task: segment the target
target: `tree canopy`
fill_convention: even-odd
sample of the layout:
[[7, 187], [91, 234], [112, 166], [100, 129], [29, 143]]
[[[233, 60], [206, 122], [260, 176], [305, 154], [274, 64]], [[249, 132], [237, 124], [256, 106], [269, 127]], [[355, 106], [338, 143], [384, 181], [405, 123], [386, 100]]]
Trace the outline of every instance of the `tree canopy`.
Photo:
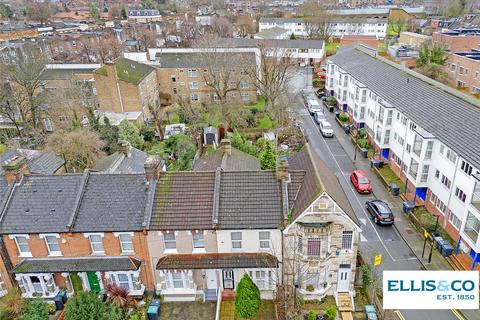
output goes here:
[[137, 127], [126, 119], [125, 119], [119, 124], [118, 129], [119, 139], [122, 140], [128, 141], [133, 147], [137, 148], [142, 149], [144, 143], [144, 139], [140, 132], [139, 128]]

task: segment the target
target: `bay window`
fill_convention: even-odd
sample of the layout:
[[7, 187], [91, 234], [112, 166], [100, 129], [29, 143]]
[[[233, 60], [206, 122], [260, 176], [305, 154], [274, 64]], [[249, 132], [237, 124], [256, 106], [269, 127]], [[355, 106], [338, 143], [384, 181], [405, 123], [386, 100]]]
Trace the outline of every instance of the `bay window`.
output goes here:
[[106, 272], [105, 275], [109, 282], [117, 285], [127, 290], [128, 290], [129, 294], [133, 295], [137, 295], [143, 293], [144, 286], [140, 283], [139, 271], [123, 271], [125, 272], [119, 271], [121, 272]]

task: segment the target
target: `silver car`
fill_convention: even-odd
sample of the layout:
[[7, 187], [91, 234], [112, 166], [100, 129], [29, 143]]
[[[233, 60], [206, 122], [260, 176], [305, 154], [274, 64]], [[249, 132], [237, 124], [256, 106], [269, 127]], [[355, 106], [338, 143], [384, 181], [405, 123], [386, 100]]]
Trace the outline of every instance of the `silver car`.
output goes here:
[[333, 137], [334, 133], [333, 129], [331, 125], [328, 121], [321, 121], [319, 125], [320, 133], [321, 131], [322, 136], [327, 137]]
[[314, 118], [315, 122], [319, 125], [321, 122], [326, 121], [327, 121], [327, 120], [324, 113], [322, 112], [315, 112], [314, 114]]

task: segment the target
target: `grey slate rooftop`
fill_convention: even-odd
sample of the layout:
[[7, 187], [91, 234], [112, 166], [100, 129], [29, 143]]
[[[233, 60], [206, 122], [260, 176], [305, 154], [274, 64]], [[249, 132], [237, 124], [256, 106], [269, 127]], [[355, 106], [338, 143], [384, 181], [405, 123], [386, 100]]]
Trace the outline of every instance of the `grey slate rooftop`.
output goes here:
[[193, 171], [212, 171], [219, 167], [226, 171], [237, 171], [256, 170], [260, 170], [260, 163], [259, 159], [237, 149], [232, 147], [231, 151], [231, 155], [224, 155], [223, 149], [219, 148], [213, 152], [209, 155], [202, 157], [195, 161]]
[[114, 153], [99, 160], [95, 167], [92, 169], [95, 171], [106, 173], [127, 174], [144, 173], [144, 163], [148, 156], [148, 154], [136, 148], [132, 147], [128, 156], [126, 156], [121, 152], [118, 151]]
[[62, 156], [56, 154], [51, 152], [45, 153], [42, 154], [40, 151], [28, 149], [15, 149], [13, 150], [8, 150], [0, 156], [0, 175], [4, 175], [3, 165], [11, 159], [16, 156], [22, 156], [26, 158], [28, 162], [29, 169], [31, 173], [44, 174], [53, 174], [57, 172], [63, 166], [65, 162]]
[[226, 53], [216, 52], [207, 53], [189, 52], [177, 53], [161, 52], [156, 55], [159, 59], [161, 68], [208, 68], [211, 63], [205, 60], [207, 56], [217, 55], [223, 60], [228, 59], [232, 66], [250, 66], [255, 63], [255, 57], [254, 53], [234, 53], [230, 52]]
[[212, 46], [219, 47], [233, 48], [240, 47], [248, 47], [252, 48], [259, 47], [263, 46], [267, 48], [290, 48], [297, 49], [295, 48], [310, 49], [319, 49], [323, 48], [323, 40], [307, 40], [297, 39], [293, 40], [287, 39], [261, 39], [239, 38], [220, 38], [217, 42], [212, 44]]
[[138, 231], [143, 229], [142, 225], [145, 215], [145, 208], [147, 204], [148, 187], [144, 174], [132, 174], [128, 175], [112, 174], [86, 173], [82, 174], [42, 175], [25, 175], [20, 184], [14, 186], [0, 222], [0, 233], [14, 234], [23, 233], [75, 232], [116, 231]]
[[407, 72], [398, 67], [389, 64], [365, 52], [369, 52], [356, 46], [349, 46], [330, 58], [329, 59], [380, 97], [392, 105], [408, 118], [433, 135], [463, 158], [476, 167], [480, 169], [480, 108], [446, 91], [440, 85], [434, 85], [421, 79], [419, 75], [413, 72]]

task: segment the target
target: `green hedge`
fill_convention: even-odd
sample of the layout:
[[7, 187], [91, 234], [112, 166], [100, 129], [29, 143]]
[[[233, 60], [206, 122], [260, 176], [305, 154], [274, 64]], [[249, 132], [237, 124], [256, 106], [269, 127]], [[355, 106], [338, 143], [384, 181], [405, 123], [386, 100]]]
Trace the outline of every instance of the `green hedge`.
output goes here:
[[237, 287], [235, 299], [235, 313], [238, 318], [243, 319], [247, 319], [256, 316], [259, 310], [261, 302], [260, 297], [260, 292], [258, 288], [248, 275], [249, 274], [245, 273], [239, 283]]
[[347, 113], [341, 113], [339, 116], [339, 120], [342, 122], [347, 122], [349, 119], [349, 117]]

